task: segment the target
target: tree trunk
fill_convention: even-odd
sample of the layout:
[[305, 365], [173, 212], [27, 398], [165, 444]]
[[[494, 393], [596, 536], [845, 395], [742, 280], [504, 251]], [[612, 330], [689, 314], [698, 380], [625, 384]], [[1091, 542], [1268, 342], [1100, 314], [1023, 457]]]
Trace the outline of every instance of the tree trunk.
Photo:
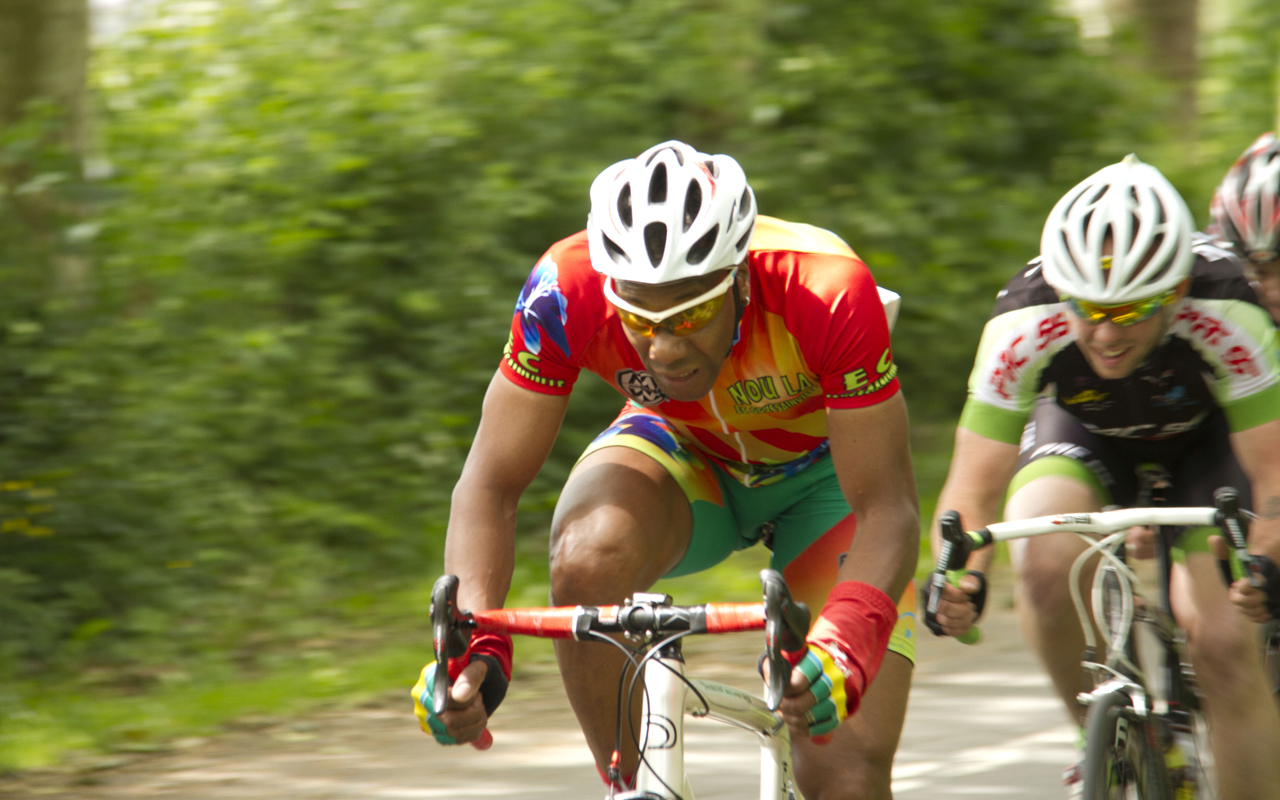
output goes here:
[[1141, 45], [1147, 68], [1154, 74], [1171, 83], [1175, 89], [1176, 104], [1169, 122], [1177, 126], [1180, 137], [1193, 139], [1197, 107], [1196, 81], [1200, 77], [1197, 45], [1199, 0], [1108, 0], [1108, 10], [1116, 28], [1131, 26]]
[[20, 117], [28, 102], [34, 99], [47, 99], [58, 105], [68, 115], [67, 144], [83, 154], [86, 104], [86, 77], [88, 54], [88, 0], [0, 0], [0, 126], [10, 124]]

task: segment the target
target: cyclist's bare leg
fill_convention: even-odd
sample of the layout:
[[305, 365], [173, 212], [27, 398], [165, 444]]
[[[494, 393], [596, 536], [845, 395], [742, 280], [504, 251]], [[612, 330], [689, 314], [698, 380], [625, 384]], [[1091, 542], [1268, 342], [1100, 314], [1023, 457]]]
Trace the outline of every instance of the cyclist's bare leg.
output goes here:
[[[692, 511], [678, 484], [659, 463], [639, 451], [624, 447], [606, 447], [586, 455], [574, 470], [561, 493], [552, 524], [551, 557], [552, 604], [560, 605], [598, 605], [619, 603], [634, 592], [645, 590], [680, 561], [692, 535]], [[615, 742], [617, 690], [624, 659], [617, 649], [605, 644], [556, 641], [556, 653], [568, 697], [598, 765], [608, 766]], [[624, 732], [621, 768], [624, 775], [634, 774], [636, 754]]]
[[[1075, 697], [1084, 687], [1084, 676], [1080, 661], [1085, 643], [1079, 620], [1070, 596], [1069, 573], [1076, 558], [1088, 546], [1075, 534], [1063, 532], [1010, 542], [1016, 578], [1016, 599], [1023, 635], [1031, 643], [1072, 719], [1078, 723], [1083, 723], [1084, 710]], [[1082, 482], [1064, 476], [1047, 475], [1031, 481], [1019, 489], [1007, 502], [1004, 519], [1015, 520], [1061, 513], [1086, 513], [1099, 510], [1101, 503], [1094, 490]], [[1081, 581], [1087, 599], [1093, 568], [1082, 570]]]
[[[913, 667], [912, 663], [900, 654], [891, 651], [886, 653], [879, 671], [853, 718], [841, 725], [831, 743], [825, 746], [814, 745], [806, 739], [792, 739], [798, 781], [806, 798], [890, 798], [891, 769], [903, 723]], [[832, 588], [837, 581], [840, 555], [846, 552], [856, 531], [856, 522], [851, 515], [837, 524], [793, 559], [783, 571], [794, 599], [806, 603], [816, 614], [822, 609]]]
[[1230, 602], [1215, 559], [1207, 552], [1188, 553], [1187, 566], [1175, 565], [1171, 586], [1171, 601], [1180, 625], [1187, 629], [1191, 655], [1210, 728], [1221, 800], [1242, 800], [1246, 798], [1280, 797], [1280, 712], [1270, 698], [1254, 627]]
[[894, 754], [897, 748], [905, 714], [913, 667], [908, 659], [895, 652], [887, 652], [880, 668], [854, 716], [840, 725], [828, 745], [817, 745], [806, 739], [792, 739], [798, 783], [806, 800], [887, 800], [891, 799], [891, 773]]

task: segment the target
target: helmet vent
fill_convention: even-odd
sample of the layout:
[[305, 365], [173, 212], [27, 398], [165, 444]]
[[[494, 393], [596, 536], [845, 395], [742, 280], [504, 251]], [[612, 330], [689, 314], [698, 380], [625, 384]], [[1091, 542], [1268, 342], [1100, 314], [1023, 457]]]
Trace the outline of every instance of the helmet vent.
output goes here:
[[744, 219], [752, 210], [752, 198], [749, 189], [744, 189], [741, 197], [737, 214], [738, 221]]
[[738, 241], [735, 246], [736, 251], [741, 251], [748, 246], [752, 234], [754, 230], [754, 222], [751, 227]]
[[665, 164], [660, 163], [655, 168], [651, 177], [649, 186], [648, 199], [649, 203], [662, 203], [666, 201], [667, 197], [667, 170]]
[[699, 264], [705, 260], [713, 248], [718, 238], [719, 227], [718, 222], [712, 229], [702, 236], [689, 250], [686, 259], [690, 264]]
[[719, 179], [720, 175], [719, 167], [714, 160], [709, 160], [702, 163], [704, 167], [714, 179]]
[[630, 264], [630, 259], [625, 252], [619, 246], [606, 236], [602, 236], [606, 251], [616, 263], [621, 263]]
[[[1153, 239], [1151, 244], [1143, 256], [1141, 264], [1143, 267], [1157, 256], [1165, 239], [1165, 233], [1159, 233]], [[1165, 261], [1158, 271], [1148, 276], [1144, 276], [1144, 281], [1150, 283], [1158, 281], [1168, 273], [1173, 267], [1173, 259], [1165, 259]]]
[[702, 189], [696, 181], [690, 181], [686, 194], [684, 207], [683, 224], [683, 232], [687, 232], [696, 218], [702, 206]]
[[632, 195], [631, 190], [631, 184], [627, 183], [622, 189], [618, 196], [617, 207], [619, 217], [623, 223], [628, 229], [633, 225], [632, 205], [631, 200]]
[[647, 254], [652, 265], [656, 268], [661, 261], [666, 247], [667, 231], [666, 225], [660, 222], [654, 222], [644, 227], [644, 237]]

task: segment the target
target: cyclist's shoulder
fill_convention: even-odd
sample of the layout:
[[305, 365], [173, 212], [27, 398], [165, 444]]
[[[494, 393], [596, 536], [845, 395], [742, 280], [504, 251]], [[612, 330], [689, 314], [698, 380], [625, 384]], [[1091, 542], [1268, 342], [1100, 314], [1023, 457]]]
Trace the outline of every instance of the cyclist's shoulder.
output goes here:
[[598, 307], [602, 310], [607, 306], [602, 291], [603, 276], [591, 266], [587, 236], [584, 230], [553, 243], [535, 263], [531, 270], [522, 293], [522, 301], [528, 296], [553, 296], [584, 312], [590, 307]]
[[1045, 306], [1057, 304], [1061, 301], [1056, 292], [1045, 280], [1040, 257], [1036, 257], [1016, 271], [997, 294], [991, 317], [995, 318], [1011, 311], [1038, 306]]
[[769, 252], [793, 253], [799, 256], [806, 254], [815, 255], [834, 255], [857, 259], [854, 251], [843, 239], [833, 232], [810, 224], [787, 221], [759, 214], [748, 250], [753, 254]]
[[546, 262], [554, 263], [557, 273], [564, 280], [576, 280], [589, 279], [599, 283], [598, 273], [591, 267], [587, 232], [583, 230], [557, 241], [551, 245], [535, 264], [534, 272]]
[[1237, 256], [1205, 234], [1197, 233], [1193, 238], [1193, 251], [1195, 258], [1191, 272], [1192, 281], [1188, 296], [1191, 300], [1237, 300], [1261, 306]]
[[775, 312], [789, 311], [805, 315], [816, 314], [827, 316], [839, 313], [842, 299], [853, 300], [865, 293], [875, 293], [875, 283], [869, 271], [850, 246], [835, 233], [812, 225], [790, 222], [761, 215], [758, 219], [750, 247], [750, 270], [754, 297], [759, 297], [762, 307]]

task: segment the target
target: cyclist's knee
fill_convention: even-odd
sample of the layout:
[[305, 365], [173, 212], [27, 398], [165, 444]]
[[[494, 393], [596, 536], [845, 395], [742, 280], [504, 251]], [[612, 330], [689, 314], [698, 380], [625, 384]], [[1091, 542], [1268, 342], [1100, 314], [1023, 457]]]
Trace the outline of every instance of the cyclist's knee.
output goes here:
[[1062, 513], [1087, 513], [1100, 509], [1102, 501], [1094, 487], [1072, 476], [1051, 474], [1035, 478], [1019, 488], [1011, 495], [1005, 506], [1005, 519], [1022, 519]]
[[1040, 613], [1069, 607], [1071, 603], [1069, 580], [1071, 566], [1080, 548], [1064, 547], [1056, 542], [1048, 541], [1049, 537], [1029, 541], [1022, 551], [1017, 575], [1021, 596], [1030, 607]]
[[644, 591], [678, 563], [687, 542], [687, 534], [683, 542], [672, 536], [659, 536], [657, 531], [639, 526], [634, 515], [615, 506], [599, 505], [578, 513], [558, 514], [552, 528], [550, 552], [550, 577], [553, 602], [559, 605], [617, 603], [635, 591]]
[[891, 775], [898, 737], [883, 735], [889, 726], [877, 727], [874, 734], [856, 718], [852, 721], [846, 721], [836, 732], [834, 739], [827, 745], [802, 744], [797, 753], [797, 779], [804, 797], [810, 800], [887, 800], [891, 797]]
[[550, 578], [553, 601], [557, 604], [598, 604], [617, 600], [633, 591], [631, 579], [638, 565], [636, 555], [625, 534], [629, 521], [624, 515], [607, 507], [598, 507], [580, 516], [557, 520], [552, 529], [550, 553]]
[[801, 791], [807, 800], [888, 800], [892, 797], [891, 784], [892, 754], [882, 759], [864, 753], [840, 763], [839, 767], [817, 776], [798, 776]]
[[[1193, 636], [1189, 637], [1188, 645], [1191, 658], [1201, 684], [1207, 692], [1244, 685], [1260, 658], [1250, 625], [1234, 624], [1236, 620], [1205, 618], [1197, 625]], [[1227, 609], [1233, 614], [1238, 613], [1231, 609]]]

